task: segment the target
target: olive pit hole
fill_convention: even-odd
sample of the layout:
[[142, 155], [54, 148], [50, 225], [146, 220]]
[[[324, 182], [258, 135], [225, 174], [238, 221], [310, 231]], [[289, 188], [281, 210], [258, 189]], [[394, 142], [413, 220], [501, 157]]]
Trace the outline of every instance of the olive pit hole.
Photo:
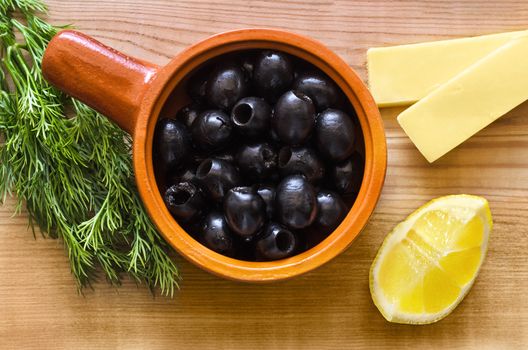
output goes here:
[[286, 231], [281, 231], [277, 233], [276, 238], [276, 242], [277, 248], [281, 251], [285, 252], [291, 250], [291, 249], [293, 245], [293, 237], [291, 233]]
[[184, 189], [179, 189], [177, 192], [173, 193], [171, 197], [172, 201], [175, 205], [180, 205], [185, 203], [190, 199], [191, 195], [189, 192]]
[[247, 124], [253, 115], [253, 109], [250, 105], [246, 103], [243, 103], [239, 105], [233, 110], [233, 121], [238, 125], [243, 125]]

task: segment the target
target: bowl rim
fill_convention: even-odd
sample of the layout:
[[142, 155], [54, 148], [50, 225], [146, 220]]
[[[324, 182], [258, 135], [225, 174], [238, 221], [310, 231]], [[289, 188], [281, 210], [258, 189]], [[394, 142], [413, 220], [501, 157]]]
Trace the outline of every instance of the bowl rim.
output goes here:
[[[384, 183], [387, 165], [387, 149], [383, 124], [378, 108], [364, 83], [348, 64], [320, 42], [302, 35], [283, 30], [263, 28], [248, 28], [225, 32], [211, 36], [189, 47], [178, 54], [165, 66], [161, 68], [143, 97], [133, 136], [133, 155], [135, 175], [139, 192], [148, 213], [165, 240], [182, 256], [199, 267], [213, 274], [233, 280], [251, 282], [275, 281], [290, 278], [310, 271], [324, 264], [346, 250], [366, 225], [377, 203]], [[321, 242], [313, 248], [289, 258], [268, 262], [253, 262], [234, 259], [219, 254], [205, 247], [193, 238], [173, 219], [164, 203], [155, 179], [152, 158], [152, 142], [155, 125], [164, 104], [172, 91], [192, 70], [213, 57], [232, 51], [257, 48], [264, 49], [278, 49], [308, 61], [316, 66], [331, 77], [345, 93], [355, 109], [360, 122], [365, 144], [365, 164], [364, 175], [359, 193], [351, 209], [341, 224]]]

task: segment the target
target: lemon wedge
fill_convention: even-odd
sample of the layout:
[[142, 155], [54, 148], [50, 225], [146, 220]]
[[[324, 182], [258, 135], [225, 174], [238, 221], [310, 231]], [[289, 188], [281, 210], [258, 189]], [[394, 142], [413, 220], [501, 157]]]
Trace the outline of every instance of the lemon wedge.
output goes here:
[[435, 322], [447, 316], [461, 301], [469, 291], [478, 273], [486, 254], [489, 235], [492, 229], [492, 218], [487, 200], [481, 197], [468, 195], [453, 195], [434, 199], [414, 212], [404, 221], [397, 225], [385, 239], [370, 269], [370, 290], [373, 301], [384, 317], [391, 322], [411, 324], [426, 324]]

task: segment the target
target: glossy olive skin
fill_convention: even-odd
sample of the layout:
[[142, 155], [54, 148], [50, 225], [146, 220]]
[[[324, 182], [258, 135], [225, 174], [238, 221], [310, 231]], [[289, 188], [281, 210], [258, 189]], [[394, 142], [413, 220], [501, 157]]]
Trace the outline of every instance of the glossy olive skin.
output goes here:
[[351, 193], [358, 193], [362, 182], [364, 167], [364, 162], [362, 158], [358, 153], [354, 153], [353, 156], [346, 160], [337, 164], [331, 168], [330, 174], [330, 178], [335, 187], [338, 192], [346, 194]]
[[221, 202], [228, 190], [240, 184], [240, 178], [237, 170], [233, 164], [224, 160], [213, 158], [205, 160], [197, 167], [196, 178], [199, 182], [203, 183], [211, 199], [217, 202]]
[[355, 126], [350, 116], [340, 110], [332, 109], [328, 109], [318, 114], [315, 129], [315, 135], [317, 147], [320, 153], [326, 158], [335, 162], [344, 160], [351, 156], [354, 151], [355, 137], [356, 137]]
[[176, 119], [182, 123], [188, 128], [190, 129], [194, 121], [199, 115], [199, 114], [205, 110], [205, 108], [202, 104], [193, 103], [184, 107], [180, 110], [178, 112], [176, 116]]
[[208, 103], [222, 110], [228, 110], [239, 100], [247, 95], [249, 91], [249, 80], [246, 72], [239, 66], [229, 62], [225, 62], [214, 68], [207, 82], [206, 89], [206, 98]]
[[201, 225], [199, 239], [202, 244], [214, 251], [223, 255], [232, 256], [235, 254], [235, 241], [232, 233], [222, 213], [218, 211], [214, 211], [207, 214]]
[[315, 108], [310, 98], [302, 93], [290, 90], [282, 95], [277, 102], [275, 106], [272, 118], [272, 125], [278, 137], [283, 143], [291, 145], [297, 145], [303, 143], [310, 135], [314, 127], [316, 117]]
[[327, 76], [324, 73], [315, 71], [310, 71], [308, 72], [304, 72], [299, 74], [294, 81], [292, 89], [303, 93], [310, 97], [319, 112], [328, 108], [335, 108], [340, 104], [343, 98], [342, 93], [334, 82]]
[[315, 183], [321, 180], [325, 174], [325, 166], [312, 148], [308, 147], [291, 147], [285, 146], [279, 152], [278, 163], [280, 174], [284, 176], [295, 174], [301, 174], [305, 176], [310, 183]]
[[293, 81], [293, 69], [290, 57], [284, 53], [276, 51], [268, 51], [266, 50], [257, 55], [253, 70], [253, 80], [257, 94], [264, 97], [273, 103], [282, 93], [288, 89]]
[[195, 184], [191, 182], [180, 182], [180, 183], [173, 185], [166, 190], [164, 196], [164, 202], [171, 213], [175, 218], [184, 222], [190, 222], [200, 217], [207, 208], [207, 204], [205, 195], [201, 189]]
[[223, 112], [219, 110], [207, 110], [199, 114], [199, 115], [194, 121], [191, 127], [192, 138], [195, 144], [197, 144], [201, 149], [208, 150], [218, 149], [226, 145], [229, 141], [232, 135], [233, 127], [230, 118]]
[[277, 154], [273, 147], [266, 143], [255, 143], [257, 144], [244, 145], [240, 148], [235, 157], [240, 170], [248, 179], [258, 180], [264, 180], [271, 176], [277, 167]]
[[231, 113], [231, 120], [236, 130], [240, 131], [241, 134], [247, 137], [252, 138], [259, 137], [269, 129], [272, 109], [268, 103], [263, 98], [255, 97], [247, 97], [238, 101], [233, 107]]
[[229, 190], [224, 197], [223, 207], [226, 220], [231, 230], [245, 240], [251, 240], [259, 231], [264, 225], [266, 217], [266, 206], [264, 201], [252, 187], [236, 187]]
[[274, 217], [275, 213], [275, 198], [276, 192], [275, 187], [267, 185], [258, 185], [256, 188], [257, 194], [264, 200], [266, 207], [266, 215], [269, 220], [270, 220]]
[[257, 255], [260, 259], [269, 261], [273, 260], [284, 259], [295, 254], [298, 243], [297, 236], [287, 228], [277, 223], [271, 222], [267, 224], [255, 245]]
[[187, 129], [182, 123], [172, 119], [162, 119], [157, 122], [154, 138], [154, 149], [161, 164], [165, 169], [173, 169], [180, 165], [187, 157], [191, 149], [191, 138]]
[[327, 234], [333, 231], [342, 221], [349, 211], [345, 203], [339, 195], [332, 191], [322, 190], [317, 193], [317, 200], [318, 212], [315, 223]]
[[317, 207], [316, 194], [314, 189], [304, 176], [300, 175], [291, 175], [284, 178], [277, 187], [276, 192], [276, 203], [277, 217], [282, 224], [294, 229], [300, 229], [308, 227], [314, 222], [317, 212]]

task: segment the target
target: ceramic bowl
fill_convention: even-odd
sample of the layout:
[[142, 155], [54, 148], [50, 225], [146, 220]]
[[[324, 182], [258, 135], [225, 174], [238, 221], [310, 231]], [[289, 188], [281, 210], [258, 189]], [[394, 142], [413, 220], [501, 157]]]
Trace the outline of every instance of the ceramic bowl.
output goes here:
[[[81, 33], [67, 30], [59, 33], [50, 43], [43, 59], [43, 71], [46, 78], [57, 87], [86, 103], [110, 118], [132, 135], [134, 169], [137, 186], [143, 202], [151, 218], [167, 242], [186, 259], [203, 269], [219, 276], [234, 280], [252, 282], [274, 281], [293, 277], [317, 268], [343, 252], [354, 240], [365, 226], [374, 209], [380, 195], [384, 181], [387, 163], [386, 143], [382, 121], [377, 107], [366, 86], [348, 64], [321, 43], [307, 37], [282, 30], [264, 29], [243, 29], [215, 35], [193, 45], [176, 55], [167, 65], [160, 67], [122, 54]], [[198, 67], [212, 59], [224, 54], [249, 49], [272, 49], [282, 51], [313, 64], [333, 79], [346, 95], [356, 112], [363, 134], [365, 154], [364, 176], [358, 196], [345, 219], [329, 236], [312, 248], [290, 258], [268, 262], [254, 262], [238, 260], [221, 255], [203, 246], [187, 233], [170, 214], [164, 203], [155, 177], [152, 156], [153, 133], [156, 123], [160, 116], [169, 115], [188, 102], [183, 86], [190, 74]]]

